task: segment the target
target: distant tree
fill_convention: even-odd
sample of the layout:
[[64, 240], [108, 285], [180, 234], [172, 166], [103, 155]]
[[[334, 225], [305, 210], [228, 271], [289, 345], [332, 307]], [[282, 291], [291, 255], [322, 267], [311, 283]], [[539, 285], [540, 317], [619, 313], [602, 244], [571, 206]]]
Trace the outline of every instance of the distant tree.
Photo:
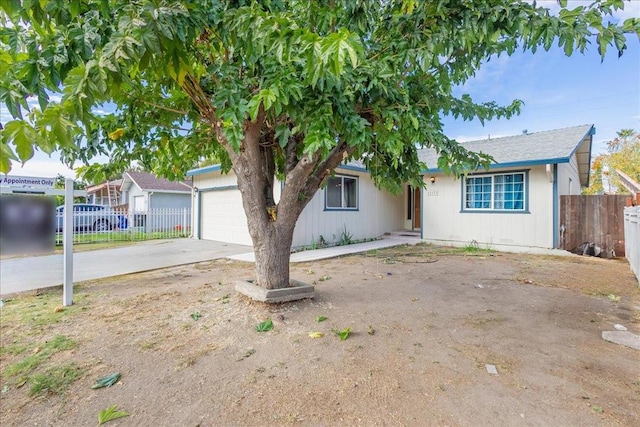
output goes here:
[[[54, 188], [59, 189], [65, 189], [65, 183], [66, 177], [60, 174], [55, 177]], [[87, 184], [81, 180], [74, 180], [74, 190], [83, 190], [86, 188]], [[64, 204], [65, 200], [64, 196], [55, 196], [56, 202], [56, 206], [60, 206]], [[74, 203], [86, 203], [86, 198], [84, 197], [74, 197]]]
[[640, 182], [640, 134], [632, 129], [623, 129], [617, 132], [617, 137], [607, 143], [607, 153], [597, 156], [593, 161], [591, 167], [591, 185], [585, 190], [585, 194], [598, 194], [609, 193], [628, 194], [628, 190], [620, 184], [619, 175], [615, 172], [619, 170], [631, 177], [635, 182]]
[[[2, 20], [8, 24], [0, 30], [0, 96], [13, 118], [0, 133], [0, 170], [8, 172], [12, 160], [29, 160], [35, 147], [48, 152], [60, 147], [66, 160], [87, 162], [99, 153], [109, 156], [111, 167], [122, 168], [139, 159], [146, 168], [169, 177], [180, 177], [201, 159], [219, 158], [223, 171], [235, 170], [255, 251], [257, 284], [267, 288], [289, 287], [289, 260], [294, 227], [303, 209], [341, 162], [361, 159], [377, 185], [397, 192], [405, 182], [421, 186], [421, 171], [426, 167], [418, 160], [418, 148], [431, 146], [439, 155], [438, 167], [455, 175], [491, 164], [490, 156], [473, 153], [444, 135], [441, 115], [449, 114], [466, 120], [510, 117], [520, 111], [520, 100], [503, 107], [494, 102], [476, 103], [468, 95], [454, 96], [454, 88], [471, 78], [490, 56], [549, 48], [556, 42], [569, 56], [595, 42], [602, 57], [610, 46], [620, 54], [626, 49], [625, 33], [640, 35], [640, 18], [631, 18], [618, 25], [604, 18], [625, 6], [623, 0], [595, 0], [588, 5], [569, 9], [566, 0], [559, 0], [561, 9], [556, 17], [540, 3], [518, 0], [342, 0], [322, 1], [282, 0], [23, 0], [2, 0]], [[92, 112], [106, 103], [116, 105], [116, 111], [104, 117]], [[273, 192], [276, 177], [285, 182], [277, 204]], [[39, 108], [29, 109], [26, 99], [37, 96]], [[50, 94], [60, 94], [61, 102], [51, 102]]]

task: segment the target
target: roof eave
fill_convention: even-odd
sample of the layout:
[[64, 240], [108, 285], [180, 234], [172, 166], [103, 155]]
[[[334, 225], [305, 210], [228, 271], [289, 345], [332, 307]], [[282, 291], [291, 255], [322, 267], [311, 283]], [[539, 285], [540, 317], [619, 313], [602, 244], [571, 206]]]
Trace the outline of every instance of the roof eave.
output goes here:
[[186, 175], [187, 177], [191, 177], [197, 175], [220, 171], [221, 167], [220, 163], [215, 165], [207, 166], [187, 171]]
[[[571, 157], [563, 157], [559, 158], [542, 159], [534, 160], [522, 161], [499, 163], [492, 163], [489, 167], [489, 169], [499, 169], [512, 168], [532, 166], [536, 166], [548, 164], [552, 164], [569, 163]], [[423, 175], [429, 173], [443, 173], [444, 171], [439, 168], [434, 169], [423, 169], [421, 172]], [[467, 171], [470, 173], [480, 172], [484, 170], [484, 168], [478, 168], [472, 171]]]
[[146, 188], [148, 189], [143, 189], [140, 191], [151, 193], [159, 193], [180, 194], [190, 194], [192, 190], [186, 190], [188, 189], [182, 190], [166, 190], [158, 189]]

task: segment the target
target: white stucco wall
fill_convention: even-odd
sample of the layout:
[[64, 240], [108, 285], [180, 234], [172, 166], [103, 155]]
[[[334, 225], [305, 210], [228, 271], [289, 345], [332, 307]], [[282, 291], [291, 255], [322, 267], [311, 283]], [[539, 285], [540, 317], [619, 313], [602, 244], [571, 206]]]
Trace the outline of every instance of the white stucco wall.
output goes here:
[[[353, 240], [377, 237], [387, 232], [403, 229], [403, 216], [404, 212], [403, 195], [394, 196], [384, 191], [377, 190], [366, 173], [347, 171], [340, 171], [339, 175], [358, 176], [358, 210], [324, 210], [325, 189], [319, 190], [302, 212], [295, 229], [293, 241], [293, 248], [318, 243], [321, 235], [327, 242], [339, 240], [343, 230], [350, 234]], [[214, 193], [213, 189], [232, 188], [220, 191], [227, 193], [221, 198], [225, 200], [225, 206], [207, 206], [200, 219], [194, 218], [194, 237], [199, 238], [206, 227], [242, 227], [243, 221], [229, 221], [228, 215], [234, 218], [243, 218], [246, 225], [246, 216], [239, 201], [240, 192], [235, 188], [237, 184], [235, 174], [221, 175], [219, 171], [194, 176], [194, 185], [200, 194], [194, 198], [194, 215], [198, 214], [205, 193]], [[227, 242], [248, 244], [246, 235], [238, 230], [215, 234]], [[274, 187], [274, 198], [278, 201], [280, 193], [280, 182]]]
[[577, 158], [575, 153], [571, 158], [569, 163], [564, 163], [558, 164], [558, 195], [577, 195], [581, 194], [580, 175], [579, 177]]
[[435, 243], [466, 245], [475, 240], [481, 247], [487, 245], [498, 249], [511, 246], [524, 247], [553, 248], [553, 185], [543, 165], [526, 168], [495, 170], [490, 171], [497, 173], [528, 170], [528, 199], [529, 213], [504, 213], [500, 212], [462, 213], [462, 181], [442, 174], [430, 175], [436, 177], [436, 182], [432, 185], [425, 175], [426, 187], [423, 193], [423, 239]]

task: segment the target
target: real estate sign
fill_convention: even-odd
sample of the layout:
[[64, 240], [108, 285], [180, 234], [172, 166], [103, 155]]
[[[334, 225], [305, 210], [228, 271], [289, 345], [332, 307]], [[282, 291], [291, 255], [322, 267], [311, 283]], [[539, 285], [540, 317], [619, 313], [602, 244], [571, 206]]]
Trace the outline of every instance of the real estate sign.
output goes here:
[[0, 175], [0, 187], [10, 187], [14, 189], [36, 190], [47, 189], [53, 189], [55, 182], [55, 178], [32, 177], [28, 176], [3, 175]]

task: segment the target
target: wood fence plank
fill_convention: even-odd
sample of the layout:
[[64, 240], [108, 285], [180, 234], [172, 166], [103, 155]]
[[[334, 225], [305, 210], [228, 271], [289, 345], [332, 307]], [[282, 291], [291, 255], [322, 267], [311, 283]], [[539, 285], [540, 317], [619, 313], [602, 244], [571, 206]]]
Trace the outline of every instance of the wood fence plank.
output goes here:
[[572, 251], [584, 242], [594, 243], [604, 250], [614, 250], [617, 256], [624, 256], [624, 217], [623, 213], [626, 202], [627, 196], [613, 195], [601, 195], [593, 196], [574, 195], [572, 196], [560, 196], [560, 225], [565, 227], [559, 246], [563, 249]]

